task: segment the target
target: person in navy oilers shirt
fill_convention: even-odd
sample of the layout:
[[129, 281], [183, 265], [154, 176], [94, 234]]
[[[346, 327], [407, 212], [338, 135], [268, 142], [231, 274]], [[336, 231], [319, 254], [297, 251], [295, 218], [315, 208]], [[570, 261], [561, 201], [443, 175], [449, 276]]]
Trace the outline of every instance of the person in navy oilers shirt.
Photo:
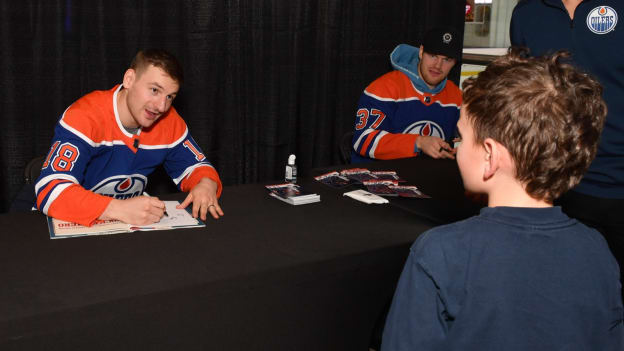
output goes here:
[[174, 56], [163, 50], [151, 49], [138, 52], [123, 77], [123, 82], [107, 91], [95, 91], [82, 97], [66, 109], [56, 126], [51, 148], [43, 164], [41, 173], [35, 185], [36, 202], [37, 208], [49, 216], [89, 226], [97, 220], [117, 219], [127, 223], [143, 225], [158, 222], [164, 214], [165, 208], [164, 202], [155, 197], [141, 196], [147, 183], [147, 176], [161, 163], [176, 185], [189, 194], [177, 208], [185, 208], [192, 203], [192, 215], [205, 221], [207, 212], [217, 219], [224, 214], [218, 202], [222, 187], [218, 174], [191, 136], [185, 123], [172, 105], [183, 81], [183, 69]]
[[578, 186], [565, 194], [557, 202], [569, 216], [576, 218], [597, 229], [604, 235], [621, 267], [624, 262], [624, 143], [624, 26], [621, 22], [624, 14], [624, 2], [620, 0], [529, 0], [519, 2], [513, 11], [510, 31], [511, 45], [527, 47], [532, 55], [538, 56], [562, 49], [571, 52], [573, 63], [585, 71], [595, 76], [604, 88], [604, 99], [607, 103], [608, 113], [596, 157]]
[[552, 201], [578, 183], [594, 157], [607, 111], [600, 84], [568, 63], [569, 55], [561, 52], [545, 58], [528, 58], [525, 52], [513, 51], [491, 63], [477, 77], [466, 80], [458, 128], [461, 140], [455, 155], [466, 190], [488, 195], [488, 204], [477, 216], [458, 222], [434, 228], [420, 235], [413, 245], [397, 286], [382, 338], [382, 351], [403, 350], [505, 350], [509, 351], [596, 350], [624, 350], [624, 313], [620, 291], [619, 267], [600, 233], [563, 213]]
[[395, 70], [382, 76], [370, 84], [364, 91], [359, 101], [355, 121], [355, 130], [352, 142], [351, 162], [356, 163], [370, 161], [374, 159], [393, 159], [417, 156], [421, 151], [434, 158], [454, 158], [455, 150], [448, 144], [455, 136], [455, 126], [459, 117], [459, 108], [461, 104], [461, 92], [455, 84], [446, 78], [455, 64], [461, 52], [461, 39], [453, 28], [435, 28], [427, 31], [422, 45], [418, 48], [405, 44], [398, 45], [390, 55], [390, 61]]

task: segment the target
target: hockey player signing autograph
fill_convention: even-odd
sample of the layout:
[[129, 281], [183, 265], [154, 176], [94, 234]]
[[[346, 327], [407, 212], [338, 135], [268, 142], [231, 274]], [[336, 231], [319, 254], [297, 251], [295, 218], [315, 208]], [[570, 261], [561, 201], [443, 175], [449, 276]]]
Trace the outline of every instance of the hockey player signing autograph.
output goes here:
[[192, 215], [205, 220], [208, 212], [216, 219], [224, 214], [218, 203], [222, 187], [218, 174], [192, 138], [184, 121], [172, 106], [183, 79], [182, 68], [174, 56], [163, 50], [152, 49], [138, 52], [123, 77], [123, 83], [105, 91], [94, 91], [82, 97], [66, 109], [56, 126], [51, 148], [44, 162], [41, 174], [35, 186], [37, 208], [49, 216], [89, 226], [99, 219], [105, 220], [114, 219], [133, 224], [146, 224], [158, 222], [164, 214], [165, 204], [156, 197], [141, 196], [147, 183], [147, 177], [158, 165], [163, 164], [167, 172], [179, 189], [188, 192], [187, 198], [177, 207], [184, 208], [192, 204]]
[[421, 151], [434, 158], [454, 158], [455, 150], [447, 143], [453, 139], [461, 102], [461, 92], [453, 82], [446, 80], [461, 51], [461, 40], [455, 30], [448, 28], [435, 28], [427, 31], [422, 45], [418, 48], [404, 44], [398, 45], [390, 55], [390, 61], [395, 70], [382, 76], [370, 84], [363, 93], [359, 101], [356, 116], [351, 159], [353, 163], [371, 161], [371, 159], [393, 159], [417, 156]]

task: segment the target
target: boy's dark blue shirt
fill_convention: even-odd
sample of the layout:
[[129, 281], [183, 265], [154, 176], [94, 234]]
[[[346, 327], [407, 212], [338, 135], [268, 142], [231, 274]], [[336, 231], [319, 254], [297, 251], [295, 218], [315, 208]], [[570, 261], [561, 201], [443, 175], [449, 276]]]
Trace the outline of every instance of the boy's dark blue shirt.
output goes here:
[[384, 332], [381, 350], [622, 350], [624, 334], [623, 315], [618, 266], [602, 236], [596, 231], [563, 214], [559, 207], [534, 208], [493, 207], [483, 209], [479, 215], [463, 221], [435, 228], [421, 235], [414, 244], [397, 287]]

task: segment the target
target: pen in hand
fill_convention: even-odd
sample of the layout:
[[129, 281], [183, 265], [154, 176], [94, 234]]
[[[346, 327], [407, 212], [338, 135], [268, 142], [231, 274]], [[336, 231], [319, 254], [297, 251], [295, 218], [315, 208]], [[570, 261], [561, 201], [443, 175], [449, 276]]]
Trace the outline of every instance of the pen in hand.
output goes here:
[[[169, 217], [168, 212], [167, 214], [166, 207], [164, 211], [164, 216]], [[150, 196], [147, 192], [143, 191], [143, 195], [146, 196], [150, 197], [148, 196]]]

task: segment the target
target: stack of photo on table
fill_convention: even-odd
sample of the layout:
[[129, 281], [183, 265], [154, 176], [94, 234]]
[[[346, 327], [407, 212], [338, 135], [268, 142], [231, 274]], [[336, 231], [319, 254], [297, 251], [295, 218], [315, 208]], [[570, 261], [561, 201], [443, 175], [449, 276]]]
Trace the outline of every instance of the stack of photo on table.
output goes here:
[[370, 171], [364, 168], [352, 168], [343, 170], [339, 172], [335, 171], [320, 175], [315, 177], [316, 180], [326, 185], [336, 188], [342, 188], [350, 185], [357, 184], [362, 185], [369, 193], [381, 196], [393, 196], [413, 198], [429, 198], [429, 196], [421, 192], [416, 186], [406, 185], [401, 185], [404, 181], [399, 177], [395, 171]]
[[301, 186], [293, 183], [282, 183], [284, 184], [268, 185], [265, 186], [268, 191], [270, 196], [293, 205], [299, 205], [313, 203], [320, 201], [320, 195], [313, 193], [308, 192], [302, 189]]

